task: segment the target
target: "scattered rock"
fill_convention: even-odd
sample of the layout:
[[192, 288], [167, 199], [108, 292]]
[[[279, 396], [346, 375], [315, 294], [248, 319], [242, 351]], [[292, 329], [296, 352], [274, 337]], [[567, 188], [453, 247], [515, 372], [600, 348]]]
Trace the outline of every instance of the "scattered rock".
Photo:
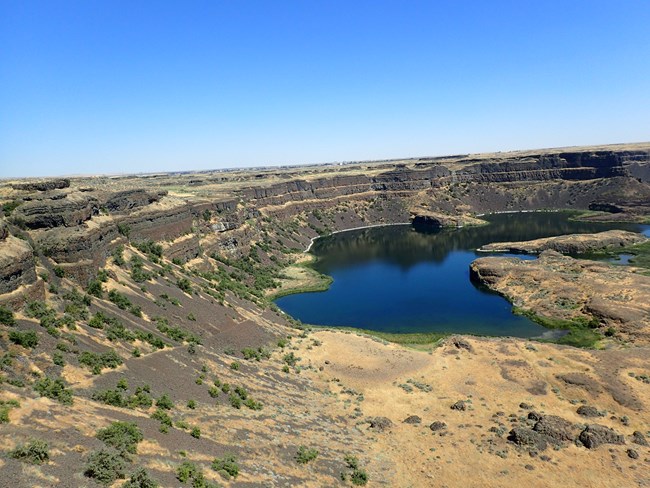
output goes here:
[[639, 431], [634, 431], [631, 437], [631, 442], [643, 446], [647, 446], [649, 445], [644, 435]]
[[392, 428], [393, 424], [391, 420], [385, 417], [375, 417], [367, 419], [370, 424], [369, 428], [373, 429], [379, 432], [382, 432], [386, 430]]
[[431, 424], [430, 424], [429, 428], [434, 432], [441, 430], [448, 428], [447, 427], [446, 423], [441, 421], [435, 421]]
[[535, 469], [533, 465], [527, 464], [523, 467], [528, 470], [531, 471]]
[[529, 420], [540, 421], [543, 417], [543, 415], [535, 411], [531, 411], [530, 413], [529, 411], [528, 418]]
[[534, 406], [525, 402], [523, 402], [519, 404], [519, 408], [526, 410], [531, 410], [533, 407]]
[[575, 438], [575, 426], [570, 422], [560, 417], [552, 415], [542, 417], [533, 428], [533, 430], [546, 436], [556, 442], [572, 442]]
[[519, 446], [539, 451], [543, 451], [548, 447], [548, 443], [544, 435], [529, 429], [519, 427], [515, 427], [509, 432], [508, 440]]
[[629, 449], [626, 451], [629, 458], [634, 459], [638, 459], [639, 457], [639, 455], [637, 451], [633, 449]]
[[448, 339], [448, 342], [454, 346], [458, 349], [463, 349], [468, 351], [469, 352], [474, 352], [474, 350], [471, 344], [465, 339], [459, 336], [453, 336]]
[[421, 417], [420, 417], [416, 415], [412, 415], [403, 420], [403, 423], [412, 424], [420, 424], [422, 420]]
[[462, 400], [460, 400], [456, 402], [450, 407], [452, 410], [465, 411], [467, 408], [466, 403]]
[[583, 405], [578, 408], [576, 412], [580, 415], [584, 417], [592, 418], [595, 417], [603, 416], [605, 415], [600, 412], [596, 408], [592, 406]]
[[588, 449], [593, 449], [598, 447], [603, 444], [623, 444], [625, 443], [623, 435], [619, 434], [612, 429], [608, 427], [597, 424], [590, 424], [580, 433], [579, 438], [580, 442]]

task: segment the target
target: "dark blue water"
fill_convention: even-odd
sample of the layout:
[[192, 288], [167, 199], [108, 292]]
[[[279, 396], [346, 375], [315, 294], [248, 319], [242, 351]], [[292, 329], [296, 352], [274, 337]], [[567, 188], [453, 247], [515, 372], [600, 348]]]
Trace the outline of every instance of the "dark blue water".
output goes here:
[[650, 232], [650, 227], [630, 224], [570, 222], [568, 213], [525, 213], [492, 215], [484, 217], [491, 225], [458, 229], [415, 229], [410, 226], [391, 226], [344, 232], [317, 239], [310, 251], [318, 258], [314, 268], [320, 272], [332, 276], [334, 280], [329, 291], [291, 295], [277, 299], [276, 303], [282, 310], [305, 323], [317, 325], [346, 326], [396, 333], [429, 332], [451, 332], [503, 336], [534, 337], [548, 331], [528, 319], [511, 314], [511, 306], [504, 298], [474, 285], [469, 279], [469, 263], [485, 253], [476, 253], [475, 249], [490, 242], [525, 240], [570, 233], [592, 233], [614, 228]]

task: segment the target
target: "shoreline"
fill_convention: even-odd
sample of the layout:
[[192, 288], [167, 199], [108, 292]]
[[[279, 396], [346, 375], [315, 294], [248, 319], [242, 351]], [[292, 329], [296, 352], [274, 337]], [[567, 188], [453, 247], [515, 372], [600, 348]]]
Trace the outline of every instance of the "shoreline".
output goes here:
[[313, 244], [317, 239], [344, 232], [359, 230], [370, 228], [383, 227], [390, 226], [409, 225], [413, 224], [410, 222], [406, 222], [402, 223], [392, 223], [376, 224], [364, 226], [360, 226], [351, 228], [334, 231], [322, 236], [321, 235], [311, 238], [310, 242], [306, 249], [302, 252], [307, 254], [310, 250]]

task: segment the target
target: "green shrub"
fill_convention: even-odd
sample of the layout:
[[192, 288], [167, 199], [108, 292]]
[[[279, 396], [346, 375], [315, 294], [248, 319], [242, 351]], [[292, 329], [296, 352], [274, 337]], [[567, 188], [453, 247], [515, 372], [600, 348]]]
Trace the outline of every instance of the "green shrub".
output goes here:
[[262, 403], [251, 398], [249, 398], [244, 401], [244, 405], [250, 409], [253, 410], [257, 411], [262, 409], [263, 408], [263, 404]]
[[65, 366], [65, 360], [63, 356], [60, 352], [57, 352], [53, 354], [52, 359], [54, 364], [60, 366]]
[[124, 246], [123, 245], [119, 245], [112, 251], [111, 255], [113, 259], [114, 264], [119, 267], [124, 266], [125, 262], [123, 254], [124, 250]]
[[160, 421], [162, 425], [168, 426], [171, 427], [172, 425], [172, 420], [170, 416], [162, 409], [158, 408], [151, 416], [152, 419]]
[[156, 402], [156, 406], [163, 409], [170, 410], [174, 407], [174, 405], [171, 399], [167, 394], [163, 394], [160, 398], [158, 398]]
[[350, 479], [353, 485], [361, 486], [362, 485], [366, 485], [368, 481], [368, 475], [366, 471], [361, 469], [354, 469], [351, 475], [350, 474]]
[[92, 399], [108, 405], [119, 407], [125, 407], [127, 403], [121, 391], [116, 390], [108, 389], [93, 393]]
[[63, 268], [59, 266], [54, 266], [53, 271], [56, 276], [60, 278], [63, 278], [65, 274], [65, 272]]
[[5, 217], [9, 217], [15, 209], [23, 203], [22, 201], [16, 200], [12, 200], [14, 201], [7, 202], [3, 204], [2, 205], [2, 210], [4, 214]]
[[210, 387], [208, 391], [209, 395], [213, 398], [217, 398], [219, 395], [219, 389], [216, 387]]
[[0, 306], [0, 324], [11, 326], [15, 325], [16, 321], [14, 316], [14, 312], [9, 309], [5, 308], [4, 306]]
[[15, 400], [9, 400], [7, 401], [0, 401], [0, 424], [5, 423], [9, 423], [10, 419], [9, 418], [9, 412], [12, 408], [16, 408], [20, 407], [20, 403]]
[[99, 354], [87, 351], [82, 352], [79, 357], [79, 363], [90, 368], [93, 374], [100, 374], [103, 368], [107, 368], [114, 369], [123, 363], [122, 359], [115, 351], [112, 350]]
[[25, 444], [21, 445], [12, 451], [10, 452], [10, 456], [15, 459], [16, 459], [33, 464], [41, 464], [49, 460], [49, 446], [47, 442], [40, 440], [33, 440]]
[[191, 432], [190, 435], [195, 438], [198, 439], [201, 437], [201, 431], [199, 427], [194, 427]]
[[188, 294], [192, 294], [192, 287], [190, 281], [186, 278], [182, 278], [178, 280], [177, 281], [177, 286], [184, 292]]
[[128, 382], [124, 377], [117, 381], [116, 388], [124, 391], [128, 390]]
[[20, 332], [18, 331], [9, 331], [9, 337], [10, 341], [18, 345], [22, 346], [26, 348], [35, 348], [38, 344], [39, 340], [37, 334], [33, 331]]
[[103, 448], [89, 454], [85, 464], [84, 474], [100, 483], [107, 485], [111, 484], [116, 480], [126, 477], [126, 462], [119, 452], [113, 449]]
[[230, 368], [233, 370], [239, 370], [241, 365], [239, 362], [235, 361], [230, 364]]
[[234, 408], [239, 409], [241, 408], [242, 402], [241, 398], [237, 395], [233, 394], [230, 394], [229, 399], [230, 403]]
[[145, 469], [140, 467], [134, 471], [131, 475], [129, 480], [123, 484], [121, 488], [156, 488], [159, 486], [158, 483], [149, 476]]
[[316, 459], [318, 455], [318, 451], [312, 448], [308, 448], [302, 444], [298, 449], [295, 459], [299, 464], [306, 464]]
[[104, 291], [102, 282], [97, 279], [93, 279], [89, 284], [86, 291], [90, 295], [94, 296], [98, 298], [103, 298]]
[[187, 315], [187, 319], [191, 321], [196, 321], [196, 319], [193, 313], [190, 313]]
[[176, 476], [179, 481], [183, 483], [195, 477], [198, 472], [198, 468], [195, 464], [188, 461], [184, 461], [181, 465], [178, 466], [176, 472]]
[[135, 423], [115, 421], [108, 427], [102, 429], [97, 432], [96, 437], [115, 449], [124, 456], [131, 454], [135, 454], [137, 449], [137, 444], [143, 440], [143, 435], [141, 431]]
[[218, 472], [227, 479], [231, 477], [236, 478], [239, 473], [239, 466], [236, 457], [233, 455], [228, 453], [221, 458], [215, 458], [212, 463], [211, 466], [213, 470]]
[[300, 362], [300, 358], [296, 357], [294, 353], [290, 352], [291, 353], [286, 354], [283, 356], [283, 360], [287, 365], [292, 367], [296, 365], [299, 360]]
[[45, 377], [38, 380], [34, 385], [34, 390], [41, 396], [53, 399], [65, 405], [72, 405], [73, 401], [73, 395], [71, 390], [66, 388], [66, 385], [63, 380], [59, 378], [55, 379], [49, 377]]
[[191, 399], [187, 401], [187, 407], [190, 409], [195, 409], [196, 407], [196, 401]]
[[110, 290], [108, 294], [108, 299], [116, 305], [122, 310], [126, 310], [132, 306], [131, 302], [126, 296], [115, 290]]

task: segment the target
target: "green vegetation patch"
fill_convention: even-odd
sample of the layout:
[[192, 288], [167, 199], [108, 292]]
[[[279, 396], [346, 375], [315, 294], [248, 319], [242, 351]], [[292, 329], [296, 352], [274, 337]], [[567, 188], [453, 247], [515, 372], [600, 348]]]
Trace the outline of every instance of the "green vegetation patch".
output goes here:
[[32, 464], [42, 464], [49, 460], [49, 446], [47, 442], [40, 440], [31, 440], [30, 442], [20, 445], [15, 449], [10, 452], [10, 456], [15, 459]]

